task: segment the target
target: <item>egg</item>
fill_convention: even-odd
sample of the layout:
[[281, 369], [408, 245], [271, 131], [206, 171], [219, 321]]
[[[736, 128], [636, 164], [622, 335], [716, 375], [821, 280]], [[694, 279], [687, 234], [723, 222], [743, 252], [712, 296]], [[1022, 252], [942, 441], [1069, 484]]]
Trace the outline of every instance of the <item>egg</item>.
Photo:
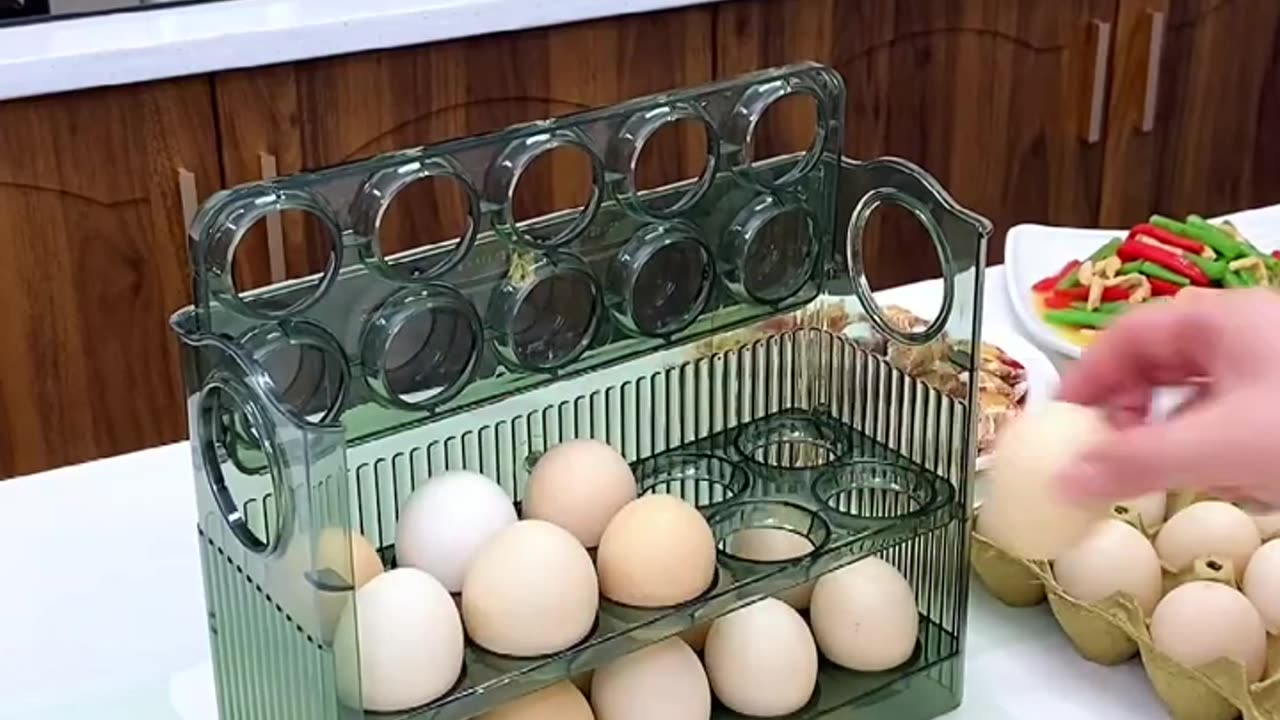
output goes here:
[[1056, 475], [1111, 430], [1102, 412], [1095, 409], [1063, 402], [1048, 402], [1014, 419], [999, 435], [987, 480], [988, 492], [977, 519], [976, 531], [1005, 551], [1022, 558], [1050, 560], [1083, 537], [1091, 525], [1106, 514], [1107, 507], [1078, 505], [1061, 495]]
[[526, 518], [546, 520], [567, 529], [588, 549], [596, 548], [608, 523], [619, 510], [636, 497], [635, 478], [626, 460], [608, 444], [590, 439], [567, 441], [555, 446], [540, 457], [529, 477], [523, 501], [523, 513]]
[[591, 702], [598, 720], [708, 720], [711, 713], [711, 694], [706, 674], [694, 651], [678, 637], [671, 637], [617, 659], [598, 669], [592, 679]]
[[562, 681], [548, 687], [504, 704], [493, 710], [480, 716], [481, 720], [595, 720], [590, 706], [580, 690], [572, 682]]
[[1258, 611], [1270, 633], [1280, 635], [1280, 538], [1264, 543], [1251, 557], [1243, 577], [1242, 590]]
[[1189, 568], [1197, 558], [1209, 555], [1220, 556], [1231, 560], [1237, 579], [1241, 578], [1252, 554], [1260, 547], [1261, 541], [1257, 526], [1252, 518], [1235, 506], [1226, 502], [1211, 500], [1191, 504], [1170, 517], [1155, 538], [1155, 548], [1162, 562], [1171, 570], [1177, 572]]
[[580, 542], [566, 530], [545, 521], [521, 520], [499, 532], [474, 558], [463, 582], [461, 606], [466, 631], [475, 643], [493, 652], [514, 657], [533, 657], [562, 651], [585, 638], [593, 627], [598, 607], [598, 583], [589, 555]]
[[478, 552], [499, 532], [517, 521], [513, 503], [503, 489], [484, 475], [467, 471], [452, 471], [430, 478], [410, 496], [401, 509], [397, 527], [396, 556], [398, 565], [418, 568], [433, 575], [451, 592], [459, 592], [469, 565]]
[[[414, 568], [398, 568], [378, 575], [354, 593], [354, 601], [345, 608], [335, 630], [334, 653], [339, 665], [338, 680], [340, 699], [349, 706], [377, 712], [393, 712], [421, 706], [446, 694], [455, 684], [462, 671], [464, 646], [463, 628], [453, 598], [441, 583], [430, 575]], [[358, 659], [358, 672], [352, 666]], [[359, 688], [353, 680], [359, 677]]]
[[1280, 536], [1280, 512], [1255, 512], [1250, 514], [1253, 518], [1258, 529], [1262, 540], [1269, 540]]
[[1167, 505], [1167, 494], [1162, 491], [1158, 491], [1117, 503], [1136, 515], [1141, 522], [1142, 528], [1149, 532], [1157, 530], [1165, 521]]
[[596, 557], [601, 592], [612, 601], [629, 606], [650, 608], [673, 606], [696, 598], [710, 587], [715, 577], [716, 561], [716, 542], [709, 525], [696, 508], [677, 497], [669, 495], [648, 495], [636, 499], [624, 506], [611, 520], [601, 538]]
[[384, 570], [381, 560], [371, 542], [358, 532], [336, 527], [327, 527], [319, 532], [314, 543], [303, 535], [287, 545], [280, 561], [264, 581], [264, 589], [306, 630], [327, 642], [332, 639], [335, 627], [354, 590], [362, 587]]
[[1162, 594], [1163, 580], [1159, 557], [1151, 543], [1141, 531], [1118, 519], [1107, 519], [1095, 524], [1081, 541], [1059, 554], [1053, 565], [1053, 573], [1057, 582], [1070, 597], [1085, 603], [1102, 601], [1117, 593], [1125, 593], [1133, 597], [1147, 616], [1153, 611]]
[[[315, 545], [316, 567], [334, 573], [338, 581], [349, 584], [352, 589], [359, 589], [384, 572], [384, 566], [374, 546], [361, 533], [329, 527], [319, 535]], [[323, 628], [334, 628], [348, 600], [350, 591], [327, 592], [323, 587], [318, 587], [316, 599], [317, 609]], [[326, 579], [313, 572], [311, 576], [322, 581]]]
[[1168, 593], [1157, 605], [1151, 617], [1150, 630], [1153, 645], [1176, 662], [1194, 669], [1219, 658], [1234, 659], [1245, 667], [1249, 682], [1259, 681], [1265, 668], [1267, 639], [1264, 624], [1256, 609], [1243, 594], [1228, 585], [1211, 581], [1193, 581], [1180, 585]]
[[756, 717], [775, 717], [796, 712], [808, 702], [816, 687], [818, 664], [817, 646], [803, 619], [794, 608], [775, 598], [767, 598], [720, 617], [713, 623], [706, 639], [704, 659], [712, 691], [723, 704], [735, 712]]
[[877, 557], [869, 557], [821, 576], [815, 586], [810, 607], [810, 620], [817, 645], [822, 654], [836, 664], [855, 671], [876, 672], [896, 667], [909, 660], [915, 650], [919, 632], [919, 620], [914, 591], [908, 582], [894, 566]]
[[[740, 530], [730, 535], [726, 542], [726, 550], [731, 554], [741, 558], [762, 562], [778, 562], [806, 556], [814, 550], [814, 544], [803, 534], [782, 527], [753, 527]], [[778, 598], [800, 610], [808, 609], [814, 583], [810, 582], [789, 589], [776, 594]]]

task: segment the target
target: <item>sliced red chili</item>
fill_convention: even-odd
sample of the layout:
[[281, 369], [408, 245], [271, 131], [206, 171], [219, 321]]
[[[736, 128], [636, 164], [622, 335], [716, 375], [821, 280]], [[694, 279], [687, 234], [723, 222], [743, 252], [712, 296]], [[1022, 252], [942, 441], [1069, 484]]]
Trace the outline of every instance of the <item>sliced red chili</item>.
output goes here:
[[[1070, 302], [1087, 300], [1089, 296], [1089, 287], [1085, 286], [1080, 287], [1056, 291], [1049, 297], [1058, 296], [1064, 298]], [[1131, 290], [1118, 286], [1103, 288], [1101, 302], [1107, 302], [1127, 300]]]
[[1033, 285], [1034, 292], [1047, 292], [1051, 290], [1060, 282], [1062, 278], [1079, 268], [1081, 262], [1077, 260], [1072, 260], [1062, 267], [1058, 272], [1039, 281]]
[[1183, 286], [1153, 277], [1147, 277], [1149, 282], [1154, 296], [1170, 296], [1175, 295], [1185, 286]]
[[1047, 309], [1064, 309], [1072, 307], [1072, 304], [1078, 300], [1061, 292], [1055, 292], [1045, 296], [1043, 303]]
[[1280, 250], [1275, 250], [1271, 252], [1271, 257], [1275, 259], [1280, 260]]
[[1148, 224], [1141, 224], [1132, 228], [1127, 239], [1136, 239], [1139, 235], [1144, 235], [1164, 244], [1176, 248], [1199, 255], [1204, 249], [1205, 245], [1195, 240], [1183, 237], [1167, 230]]
[[1180, 256], [1169, 251], [1132, 238], [1121, 244], [1117, 251], [1118, 256], [1126, 262], [1140, 260], [1149, 261], [1187, 278], [1194, 284], [1202, 286], [1209, 286], [1209, 279], [1199, 267]]

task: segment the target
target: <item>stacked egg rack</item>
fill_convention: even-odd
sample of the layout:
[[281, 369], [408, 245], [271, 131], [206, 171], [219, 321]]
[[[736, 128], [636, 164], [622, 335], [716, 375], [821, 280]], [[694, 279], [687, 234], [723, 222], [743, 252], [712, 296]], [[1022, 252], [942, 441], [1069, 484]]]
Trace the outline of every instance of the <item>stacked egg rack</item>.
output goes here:
[[[698, 510], [716, 542], [714, 578], [698, 595], [667, 607], [634, 607], [602, 598], [590, 632], [569, 646], [533, 657], [504, 655], [468, 641], [458, 679], [442, 693], [409, 707], [369, 708], [379, 717], [472, 717], [875, 554], [894, 566], [914, 591], [920, 628], [907, 662], [887, 670], [859, 672], [823, 661], [811, 697], [792, 717], [814, 717], [848, 706], [866, 717], [931, 718], [956, 705], [961, 697], [974, 391], [945, 397], [862, 349], [846, 336], [803, 326], [811, 310], [834, 298], [856, 296], [876, 331], [904, 344], [923, 344], [944, 333], [976, 342], [988, 223], [958, 207], [923, 171], [899, 160], [852, 161], [841, 157], [844, 87], [832, 70], [804, 64], [432, 147], [411, 149], [318, 172], [235, 188], [210, 197], [192, 222], [191, 247], [196, 301], [172, 320], [183, 344], [206, 588], [221, 712], [226, 718], [346, 718], [366, 715], [370, 643], [351, 618], [371, 626], [358, 601], [369, 574], [362, 540], [378, 551], [377, 565], [397, 565], [397, 522], [418, 488], [453, 470], [484, 474], [519, 508], [538, 458], [564, 441], [594, 437], [626, 458], [639, 496], [672, 495]], [[872, 211], [886, 202], [906, 208], [928, 228], [946, 273], [943, 311], [924, 331], [904, 332], [880, 315], [860, 263], [859, 240]], [[324, 273], [251, 292], [238, 292], [231, 271], [235, 250], [255, 222], [285, 209], [307, 212], [325, 229], [331, 259]], [[427, 177], [459, 183], [469, 201], [469, 227], [459, 239], [388, 257], [381, 251], [381, 217], [398, 192]], [[594, 182], [586, 207], [518, 223], [511, 202], [522, 173], [539, 154], [569, 147], [590, 159]], [[668, 122], [702, 122], [708, 139], [706, 170], [696, 179], [654, 191], [638, 192], [633, 177], [643, 143]], [[819, 117], [812, 147], [801, 155], [755, 159], [752, 136], [764, 110], [793, 94], [813, 99]], [[813, 549], [781, 561], [735, 556], [733, 535], [757, 527], [801, 535]]]
[[1109, 517], [1095, 524], [1088, 534], [1052, 561], [1021, 559], [1002, 549], [995, 539], [1006, 533], [1001, 523], [978, 516], [974, 532], [971, 563], [982, 584], [999, 600], [1014, 607], [1033, 607], [1048, 601], [1053, 615], [1081, 657], [1107, 667], [1139, 658], [1155, 691], [1175, 720], [1275, 720], [1280, 717], [1280, 639], [1275, 633], [1280, 616], [1280, 515], [1265, 512], [1252, 516], [1237, 505], [1196, 490], [1171, 493], [1156, 492], [1112, 507]]

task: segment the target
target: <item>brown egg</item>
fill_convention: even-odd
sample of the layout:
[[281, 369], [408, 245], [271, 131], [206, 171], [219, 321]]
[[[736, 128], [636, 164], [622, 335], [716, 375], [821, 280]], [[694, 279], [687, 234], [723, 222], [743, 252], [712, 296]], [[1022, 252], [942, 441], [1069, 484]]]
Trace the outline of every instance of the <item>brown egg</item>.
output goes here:
[[1150, 633], [1154, 646], [1180, 664], [1194, 669], [1220, 658], [1234, 659], [1245, 667], [1248, 679], [1252, 682], [1259, 680], [1265, 670], [1267, 637], [1262, 619], [1255, 608], [1243, 594], [1228, 585], [1211, 581], [1193, 581], [1177, 587], [1161, 600], [1150, 618]]
[[1053, 565], [1055, 579], [1068, 595], [1081, 602], [1090, 603], [1106, 599], [1117, 593], [1125, 593], [1133, 597], [1147, 616], [1153, 611], [1162, 594], [1162, 573], [1159, 559], [1152, 544], [1142, 532], [1120, 520], [1108, 519], [1096, 524], [1082, 540], [1058, 556]]
[[1261, 544], [1258, 528], [1253, 518], [1230, 503], [1210, 500], [1192, 504], [1170, 517], [1155, 538], [1155, 548], [1163, 563], [1174, 572], [1188, 569], [1197, 558], [1212, 555], [1231, 559], [1238, 580], [1242, 578], [1250, 558]]
[[594, 548], [599, 544], [602, 533], [616, 512], [636, 497], [635, 479], [626, 460], [608, 444], [590, 439], [567, 441], [553, 447], [540, 457], [529, 477], [522, 508], [524, 517], [549, 521], [568, 530], [587, 548]]
[[[762, 562], [778, 562], [802, 557], [814, 551], [814, 545], [808, 538], [797, 532], [779, 527], [751, 527], [733, 533], [727, 540], [726, 550], [733, 555], [750, 560]], [[799, 610], [808, 608], [815, 583], [809, 582], [778, 593], [775, 596]]]
[[694, 599], [708, 589], [714, 580], [716, 564], [716, 543], [710, 527], [699, 511], [679, 498], [669, 495], [648, 495], [630, 502], [616, 514], [603, 533], [596, 557], [601, 593], [614, 602], [637, 607], [668, 607]]
[[709, 720], [711, 709], [711, 694], [705, 671], [695, 654], [680, 638], [671, 637], [617, 659], [598, 669], [593, 678], [591, 693], [593, 707], [599, 720]]
[[569, 681], [563, 681], [556, 684], [514, 700], [480, 716], [484, 720], [594, 720], [594, 715], [589, 704], [577, 687]]

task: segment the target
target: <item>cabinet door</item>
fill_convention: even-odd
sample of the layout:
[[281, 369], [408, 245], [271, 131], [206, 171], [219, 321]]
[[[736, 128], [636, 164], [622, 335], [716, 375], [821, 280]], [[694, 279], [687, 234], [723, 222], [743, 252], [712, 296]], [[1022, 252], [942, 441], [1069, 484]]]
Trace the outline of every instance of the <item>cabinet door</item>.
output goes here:
[[169, 314], [190, 301], [189, 274], [177, 172], [180, 167], [193, 173], [200, 188], [213, 188], [218, 179], [213, 109], [208, 79], [188, 79], [0, 103], [0, 330], [0, 479], [178, 440], [185, 434], [185, 407], [180, 383], [177, 342], [168, 327]]
[[1142, 220], [1152, 212], [1211, 215], [1280, 201], [1280, 111], [1280, 4], [1272, 0], [1120, 0], [1115, 78], [1108, 116], [1107, 155], [1100, 218], [1104, 226], [1122, 226]]
[[[1109, 33], [1116, 0], [808, 0], [743, 0], [717, 6], [717, 76], [790, 62], [812, 60], [831, 65], [843, 75], [848, 89], [845, 148], [851, 157], [900, 156], [917, 163], [936, 176], [959, 202], [991, 219], [996, 227], [989, 259], [998, 263], [1003, 257], [1003, 233], [1011, 224], [1026, 221], [1089, 225], [1097, 218], [1103, 143], [1090, 140], [1090, 120], [1099, 131], [1098, 113], [1104, 102]], [[886, 215], [865, 238], [868, 272], [874, 286], [894, 285], [937, 274], [938, 263], [922, 231], [904, 214]]]
[[[280, 174], [328, 166], [402, 148], [491, 131], [514, 124], [611, 104], [637, 96], [710, 81], [712, 68], [711, 9], [695, 8], [449, 42], [417, 48], [365, 54], [270, 68], [223, 73], [215, 78], [227, 184], [260, 178], [262, 153], [272, 154]], [[403, 205], [393, 201], [395, 231], [383, 232], [383, 252], [392, 252], [455, 236], [463, 225], [465, 204], [457, 190], [442, 183], [425, 188]], [[571, 157], [556, 157], [527, 174], [516, 202], [535, 214], [580, 205], [587, 193], [586, 163]], [[237, 270], [257, 284], [279, 277], [282, 267], [271, 267], [268, 247], [284, 247], [287, 277], [322, 268], [326, 257], [315, 258], [305, 246], [311, 234], [287, 217], [275, 241], [245, 243], [246, 256], [237, 260]], [[686, 132], [655, 146], [656, 156], [645, 161], [670, 180], [698, 175], [705, 155], [703, 142]]]

